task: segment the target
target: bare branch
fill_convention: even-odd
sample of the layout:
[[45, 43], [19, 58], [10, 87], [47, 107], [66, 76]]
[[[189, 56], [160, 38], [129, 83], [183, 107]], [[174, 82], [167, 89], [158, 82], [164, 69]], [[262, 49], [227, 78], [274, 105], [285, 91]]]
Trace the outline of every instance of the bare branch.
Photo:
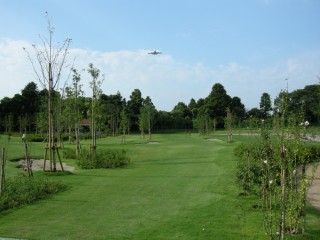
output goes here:
[[33, 69], [39, 82], [42, 86], [44, 89], [46, 86], [45, 81], [44, 83], [40, 76], [37, 70], [36, 70], [34, 62], [31, 57], [29, 53], [24, 46], [23, 49], [27, 54], [27, 56], [29, 60], [31, 63]]
[[[62, 70], [66, 63], [68, 53], [68, 49], [71, 42], [70, 38], [65, 39], [62, 44], [58, 43], [56, 47], [53, 46], [53, 37], [54, 29], [51, 24], [51, 20], [47, 12], [45, 16], [47, 24], [47, 36], [43, 36], [39, 35], [41, 43], [40, 45], [32, 45], [34, 52], [34, 57], [36, 61], [32, 58], [29, 52], [24, 48], [27, 53], [28, 58], [30, 62], [38, 80], [44, 88], [49, 88], [50, 85], [53, 90], [58, 87], [62, 72]], [[49, 83], [50, 79], [53, 82]], [[70, 77], [70, 72], [69, 75], [67, 79]]]

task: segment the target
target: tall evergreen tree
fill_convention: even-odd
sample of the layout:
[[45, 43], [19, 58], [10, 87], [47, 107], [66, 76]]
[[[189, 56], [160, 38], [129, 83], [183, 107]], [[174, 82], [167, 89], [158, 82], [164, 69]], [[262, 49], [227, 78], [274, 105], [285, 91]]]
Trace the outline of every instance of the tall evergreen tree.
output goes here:
[[37, 89], [37, 84], [33, 82], [29, 82], [21, 92], [22, 98], [23, 114], [26, 121], [26, 126], [28, 131], [35, 130], [35, 125], [36, 113], [38, 113], [40, 109], [41, 101], [38, 88]]
[[143, 103], [143, 100], [141, 92], [139, 89], [134, 89], [134, 90], [131, 94], [127, 104], [128, 108], [128, 114], [130, 121], [131, 125], [131, 129], [134, 131], [138, 131], [139, 129], [138, 125], [138, 121], [140, 113], [141, 108]]
[[271, 99], [270, 95], [267, 93], [263, 93], [260, 100], [260, 105], [261, 117], [265, 118], [270, 116], [270, 111], [272, 110]]
[[233, 97], [231, 101], [231, 103], [230, 110], [233, 116], [235, 122], [236, 121], [241, 122], [244, 118], [246, 113], [244, 104], [242, 104], [241, 99], [238, 97]]

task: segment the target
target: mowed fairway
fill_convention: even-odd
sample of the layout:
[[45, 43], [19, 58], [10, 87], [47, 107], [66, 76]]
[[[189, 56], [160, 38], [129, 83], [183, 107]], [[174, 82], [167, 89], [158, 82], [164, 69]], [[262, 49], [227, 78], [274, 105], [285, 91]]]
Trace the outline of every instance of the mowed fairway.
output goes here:
[[[123, 148], [131, 158], [132, 162], [128, 167], [120, 169], [78, 170], [73, 174], [49, 177], [56, 180], [60, 180], [68, 186], [66, 190], [55, 195], [48, 199], [0, 213], [0, 236], [29, 239], [267, 239], [264, 233], [263, 220], [260, 211], [251, 207], [257, 201], [250, 197], [239, 197], [234, 175], [236, 161], [233, 155], [233, 150], [239, 141], [229, 144], [224, 141], [209, 141], [195, 134], [164, 134], [153, 136], [153, 141], [159, 144], [147, 144], [138, 136], [128, 136], [126, 144], [120, 145], [120, 138], [106, 138], [98, 141], [98, 148]], [[312, 224], [318, 224], [319, 212], [313, 212]], [[71, 164], [75, 162], [68, 160]]]

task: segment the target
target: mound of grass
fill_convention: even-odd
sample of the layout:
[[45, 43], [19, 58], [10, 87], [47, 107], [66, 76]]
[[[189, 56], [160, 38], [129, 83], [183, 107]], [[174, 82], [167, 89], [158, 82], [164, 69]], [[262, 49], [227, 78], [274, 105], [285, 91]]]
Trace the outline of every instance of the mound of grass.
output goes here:
[[61, 190], [65, 187], [62, 183], [50, 181], [46, 178], [40, 177], [34, 177], [30, 178], [23, 174], [19, 174], [16, 176], [8, 179], [6, 183], [5, 189], [2, 193], [0, 197], [0, 211], [9, 209], [17, 206], [22, 205], [28, 204], [44, 198]]

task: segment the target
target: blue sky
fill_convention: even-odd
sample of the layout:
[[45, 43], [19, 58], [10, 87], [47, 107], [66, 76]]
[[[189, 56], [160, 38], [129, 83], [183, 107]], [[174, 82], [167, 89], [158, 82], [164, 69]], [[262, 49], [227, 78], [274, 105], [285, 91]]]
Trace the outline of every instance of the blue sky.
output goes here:
[[[0, 83], [7, 83], [6, 88], [0, 87], [0, 98], [7, 96], [11, 97], [31, 81], [37, 82], [22, 46], [27, 47], [34, 43], [39, 43], [39, 34], [46, 36], [46, 27], [45, 12], [48, 12], [55, 30], [54, 38], [58, 43], [69, 37], [73, 39], [70, 49], [70, 63], [75, 59], [75, 67], [79, 69], [86, 68], [91, 62], [105, 74], [105, 80], [102, 86], [104, 93], [113, 94], [119, 91], [127, 99], [135, 88], [141, 89], [143, 97], [150, 96], [157, 109], [170, 111], [180, 101], [188, 104], [191, 98], [197, 99], [206, 97], [215, 83], [221, 83], [231, 97], [238, 96], [248, 109], [259, 106], [260, 98], [263, 92], [269, 93], [273, 99], [285, 86], [288, 78], [289, 91], [302, 88], [306, 85], [318, 83], [320, 74], [320, 0], [164, 0], [160, 1], [152, 0], [90, 0], [30, 0], [26, 1], [10, 0], [0, 0], [0, 59], [2, 63], [0, 67]], [[89, 74], [82, 72], [82, 83], [88, 91]], [[164, 53], [155, 57], [146, 53], [156, 48]]]

